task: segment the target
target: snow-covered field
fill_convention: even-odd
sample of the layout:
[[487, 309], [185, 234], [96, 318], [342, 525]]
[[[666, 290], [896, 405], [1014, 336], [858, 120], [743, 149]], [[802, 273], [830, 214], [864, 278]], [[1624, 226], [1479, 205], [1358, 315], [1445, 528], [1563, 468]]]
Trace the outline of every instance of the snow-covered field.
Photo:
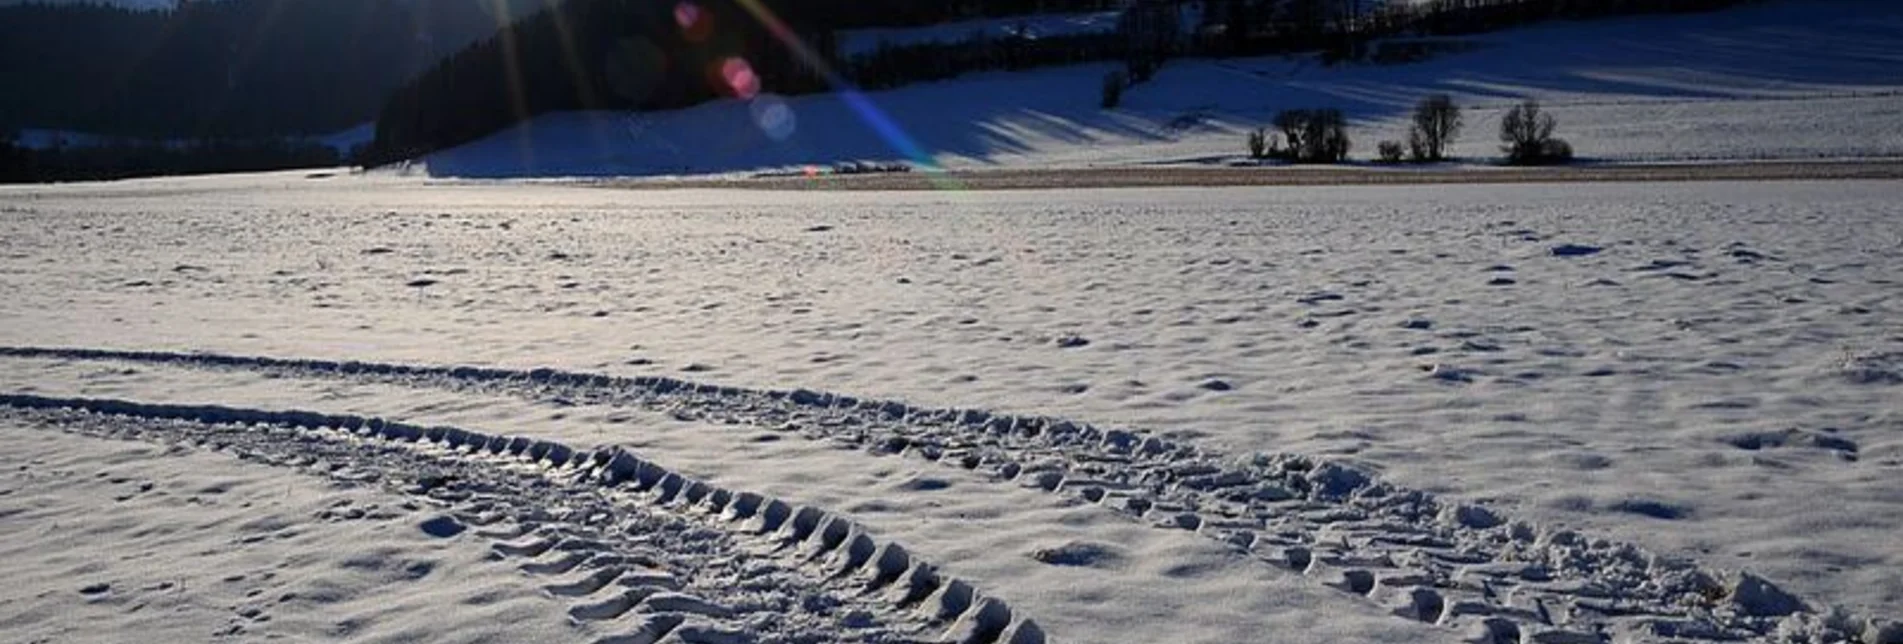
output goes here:
[[[1372, 159], [1379, 140], [1405, 140], [1406, 114], [1426, 95], [1446, 92], [1467, 110], [1467, 127], [1451, 152], [1468, 161], [1498, 158], [1498, 121], [1507, 108], [1525, 98], [1539, 99], [1559, 120], [1558, 136], [1569, 140], [1583, 158], [1618, 162], [1903, 156], [1903, 4], [1882, 0], [1777, 0], [1713, 13], [1554, 23], [1472, 37], [1473, 50], [1412, 65], [1323, 67], [1312, 57], [1170, 61], [1153, 81], [1133, 88], [1116, 111], [1099, 109], [1101, 81], [1113, 64], [979, 74], [865, 95], [928, 161], [950, 168], [1072, 167], [1174, 162], [1213, 163], [1245, 155], [1245, 131], [1264, 126], [1282, 109], [1336, 107], [1350, 116], [1355, 159]], [[745, 172], [856, 160], [918, 160], [852, 101], [820, 95], [722, 102], [670, 113], [559, 113], [424, 160], [432, 175], [460, 177], [663, 175]]]
[[[624, 191], [555, 185], [430, 183], [404, 177], [280, 174], [0, 189], [0, 430], [11, 445], [0, 501], [8, 541], [0, 565], [31, 573], [0, 594], [7, 631], [94, 641], [172, 609], [199, 640], [238, 625], [246, 636], [338, 637], [320, 624], [357, 624], [364, 639], [590, 639], [668, 630], [686, 641], [728, 632], [766, 641], [893, 641], [904, 638], [1090, 642], [1532, 641], [1642, 641], [1863, 631], [1863, 617], [1903, 615], [1903, 282], [1903, 183], [1817, 182], [870, 193]], [[257, 537], [256, 551], [206, 558], [207, 545]], [[336, 500], [388, 510], [333, 523]], [[257, 606], [338, 585], [323, 601]], [[423, 435], [368, 419], [457, 428]], [[236, 481], [223, 498], [201, 491], [216, 479]], [[56, 542], [76, 554], [35, 560]], [[1783, 591], [1737, 581], [1740, 569]]]

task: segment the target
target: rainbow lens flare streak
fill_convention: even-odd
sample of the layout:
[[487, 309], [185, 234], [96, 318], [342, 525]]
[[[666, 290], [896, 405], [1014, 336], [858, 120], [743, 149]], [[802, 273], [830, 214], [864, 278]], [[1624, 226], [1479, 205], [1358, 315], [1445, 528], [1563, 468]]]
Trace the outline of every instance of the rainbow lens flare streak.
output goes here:
[[[942, 176], [944, 170], [899, 124], [884, 113], [871, 99], [832, 69], [823, 59], [767, 7], [758, 0], [735, 0], [739, 5], [751, 14], [804, 63], [818, 72], [842, 99], [850, 109], [893, 149], [926, 172]], [[955, 188], [959, 186], [935, 177], [932, 183], [942, 188]]]

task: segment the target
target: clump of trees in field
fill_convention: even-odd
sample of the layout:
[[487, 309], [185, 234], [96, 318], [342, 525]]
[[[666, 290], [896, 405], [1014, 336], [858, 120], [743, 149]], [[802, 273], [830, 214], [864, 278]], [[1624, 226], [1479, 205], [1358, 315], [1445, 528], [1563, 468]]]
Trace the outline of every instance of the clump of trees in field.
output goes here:
[[1273, 133], [1267, 128], [1257, 128], [1248, 132], [1246, 142], [1250, 159], [1258, 161], [1274, 159], [1292, 163], [1337, 163], [1345, 161], [1352, 143], [1347, 134], [1345, 117], [1339, 109], [1325, 108], [1321, 109], [1293, 109], [1280, 111], [1272, 121]]
[[1380, 142], [1377, 146], [1377, 151], [1380, 162], [1391, 164], [1399, 163], [1404, 160], [1405, 149], [1401, 143], [1397, 141], [1388, 140]]
[[[1276, 159], [1298, 163], [1338, 163], [1345, 160], [1351, 146], [1342, 112], [1334, 109], [1298, 109], [1281, 111], [1274, 119], [1273, 126], [1288, 144], [1285, 149], [1274, 144], [1274, 134], [1260, 128], [1248, 132], [1247, 144], [1251, 160]], [[1448, 150], [1466, 124], [1464, 114], [1448, 95], [1436, 94], [1427, 97], [1418, 103], [1411, 115], [1407, 143], [1387, 139], [1376, 144], [1378, 162], [1393, 164], [1408, 161], [1423, 163], [1442, 161], [1449, 158]], [[1526, 100], [1508, 110], [1501, 120], [1499, 135], [1506, 163], [1513, 165], [1548, 165], [1568, 163], [1575, 157], [1570, 142], [1554, 136], [1558, 120], [1533, 100]]]
[[1508, 163], [1516, 165], [1549, 165], [1570, 162], [1574, 155], [1572, 147], [1567, 141], [1553, 136], [1557, 123], [1554, 115], [1543, 111], [1536, 101], [1528, 100], [1507, 111], [1501, 122], [1500, 136]]
[[1425, 163], [1446, 160], [1448, 148], [1464, 126], [1464, 117], [1460, 108], [1446, 94], [1434, 94], [1420, 101], [1412, 114], [1408, 138], [1405, 146], [1399, 141], [1382, 141], [1377, 147], [1379, 158], [1383, 163], [1401, 163], [1404, 159], [1419, 163]]
[[1281, 152], [1271, 139], [1272, 135], [1264, 128], [1256, 128], [1247, 134], [1247, 146], [1251, 160], [1263, 160], [1279, 157]]
[[1284, 110], [1275, 117], [1272, 123], [1287, 144], [1280, 152], [1280, 158], [1295, 163], [1338, 163], [1346, 160], [1351, 147], [1351, 141], [1346, 132], [1346, 118], [1338, 108]]

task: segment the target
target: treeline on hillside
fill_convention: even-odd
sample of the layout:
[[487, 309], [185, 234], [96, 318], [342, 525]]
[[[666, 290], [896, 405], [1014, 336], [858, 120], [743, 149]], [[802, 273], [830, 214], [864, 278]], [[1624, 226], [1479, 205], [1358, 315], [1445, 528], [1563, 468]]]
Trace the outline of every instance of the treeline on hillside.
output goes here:
[[0, 59], [10, 64], [0, 64], [0, 131], [37, 128], [153, 138], [256, 137], [338, 131], [373, 119], [391, 91], [448, 53], [495, 32], [498, 11], [519, 13], [540, 6], [542, 0], [435, 0], [220, 0], [188, 3], [173, 11], [140, 11], [95, 4], [28, 4], [0, 7]]
[[1139, 78], [1171, 56], [1248, 56], [1320, 51], [1328, 62], [1369, 59], [1373, 41], [1401, 36], [1443, 36], [1479, 33], [1550, 20], [1569, 20], [1640, 14], [1707, 11], [1759, 0], [1431, 0], [1420, 3], [1400, 1], [1380, 3], [1363, 0], [1205, 0], [1197, 25], [1182, 22], [1187, 13], [1180, 10], [1186, 2], [1174, 0], [1134, 0], [1125, 8], [1116, 33], [1051, 37], [983, 37], [962, 42], [883, 47], [841, 62], [851, 81], [866, 87], [890, 87], [918, 81], [943, 79], [965, 73], [1103, 60], [1129, 60], [1133, 65], [1130, 75]]
[[108, 180], [159, 175], [198, 174], [339, 166], [345, 161], [331, 148], [314, 142], [266, 139], [251, 141], [208, 141], [180, 144], [142, 143], [118, 143], [97, 146], [37, 149], [19, 147], [0, 139], [0, 183]]
[[1760, 0], [1428, 0], [1419, 4], [1396, 3], [1385, 5], [1371, 14], [1392, 20], [1391, 27], [1409, 29], [1424, 35], [1452, 35], [1485, 32], [1542, 21], [1587, 19], [1631, 15], [1711, 11]]
[[1119, 9], [1124, 3], [1119, 0], [882, 0], [874, 2], [865, 0], [769, 0], [775, 12], [794, 17], [824, 17], [827, 28], [846, 29], [873, 27], [903, 27], [932, 25], [965, 20], [1019, 16], [1034, 14], [1099, 12]]
[[992, 70], [1015, 70], [1107, 60], [1122, 57], [1129, 49], [1124, 35], [1111, 33], [1052, 36], [1037, 39], [1015, 38], [988, 38], [955, 43], [926, 43], [910, 45], [883, 45], [874, 51], [839, 63], [842, 73], [857, 86], [866, 89], [886, 89], [911, 83], [946, 79], [970, 72]]
[[[1323, 51], [1333, 60], [1364, 57], [1369, 41], [1399, 36], [1440, 36], [1479, 33], [1550, 20], [1573, 20], [1628, 15], [1708, 11], [1761, 0], [1428, 0], [1421, 2], [1394, 0], [1131, 0], [1102, 8], [1087, 2], [1038, 11], [1084, 11], [1121, 7], [1122, 13], [1115, 33], [1060, 36], [994, 37], [981, 33], [963, 42], [890, 45], [838, 62], [855, 83], [869, 87], [889, 87], [921, 80], [935, 80], [973, 71], [1012, 69], [1098, 60], [1188, 55], [1205, 56], [1238, 56]], [[1037, 3], [1023, 0], [1000, 0], [982, 6], [994, 17]], [[1186, 5], [1200, 6], [1200, 12], [1183, 11]], [[1184, 22], [1191, 16], [1200, 16], [1200, 23]], [[939, 2], [946, 7], [963, 5], [956, 2]]]
[[[1481, 33], [1552, 20], [1575, 20], [1634, 15], [1709, 11], [1762, 0], [1427, 0], [1423, 2], [1388, 2], [1372, 6], [1361, 0], [1281, 0], [1275, 3], [1258, 0], [1220, 0], [1220, 26], [1213, 24], [1199, 44], [1208, 53], [1220, 55], [1250, 55], [1319, 50], [1341, 57], [1358, 57], [1369, 40], [1397, 36], [1442, 36]], [[1346, 55], [1345, 48], [1356, 48], [1355, 55]]]

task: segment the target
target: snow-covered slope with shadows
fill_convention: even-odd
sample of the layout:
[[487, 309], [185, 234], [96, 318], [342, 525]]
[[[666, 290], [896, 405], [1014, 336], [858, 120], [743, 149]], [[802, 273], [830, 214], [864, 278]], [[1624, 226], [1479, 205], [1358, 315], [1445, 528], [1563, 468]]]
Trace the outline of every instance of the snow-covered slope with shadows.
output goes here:
[[[1468, 128], [1451, 152], [1467, 159], [1496, 158], [1498, 119], [1508, 106], [1526, 97], [1542, 100], [1560, 118], [1560, 132], [1585, 158], [1618, 161], [1903, 156], [1903, 5], [1879, 0], [1783, 0], [1711, 13], [1554, 23], [1472, 37], [1474, 50], [1409, 65], [1323, 67], [1311, 57], [1171, 61], [1153, 81], [1130, 90], [1121, 109], [1099, 110], [1100, 84], [1111, 64], [981, 74], [868, 94], [871, 101], [938, 164], [956, 168], [1089, 165], [1204, 160], [1242, 155], [1245, 130], [1266, 125], [1281, 108], [1338, 107], [1350, 114], [1359, 157], [1369, 157], [1379, 139], [1405, 140], [1405, 115], [1424, 95], [1446, 92], [1469, 109]], [[904, 159], [855, 105], [833, 94], [717, 103], [679, 111], [647, 113], [566, 113], [545, 116], [469, 145], [428, 155], [424, 160], [433, 175], [468, 177], [651, 175], [726, 173], [847, 161]]]

